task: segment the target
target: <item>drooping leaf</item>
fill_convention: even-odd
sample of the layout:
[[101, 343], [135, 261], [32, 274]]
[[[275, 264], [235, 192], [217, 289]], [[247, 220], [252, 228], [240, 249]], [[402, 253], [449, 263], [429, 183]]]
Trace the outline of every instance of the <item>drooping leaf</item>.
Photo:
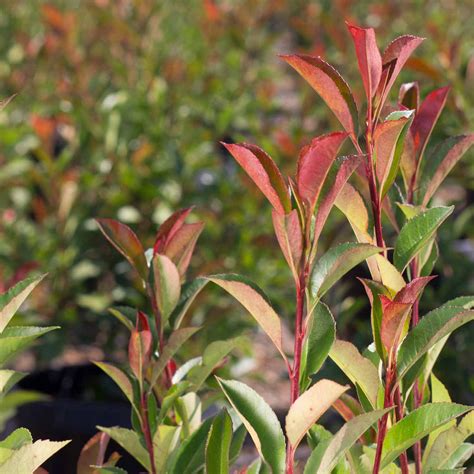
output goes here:
[[410, 35], [404, 35], [397, 38], [390, 43], [382, 55], [382, 73], [377, 94], [380, 98], [380, 103], [383, 105], [391, 89], [401, 70], [412, 53], [422, 42], [423, 38]]
[[423, 206], [427, 206], [432, 197], [438, 188], [452, 169], [474, 143], [474, 134], [467, 134], [448, 138], [436, 146], [432, 153], [423, 162], [420, 173], [418, 196], [417, 201], [421, 203]]
[[362, 356], [354, 345], [349, 342], [340, 340], [336, 340], [332, 346], [329, 356], [351, 381], [354, 385], [359, 386], [374, 409], [377, 404], [377, 396], [380, 382], [377, 369], [370, 360]]
[[112, 244], [130, 263], [144, 281], [147, 281], [148, 269], [144, 250], [141, 243], [135, 233], [126, 225], [112, 219], [97, 219], [98, 226], [104, 235]]
[[416, 361], [421, 357], [432, 347], [439, 341], [464, 324], [474, 320], [474, 310], [466, 310], [462, 307], [450, 306], [443, 306], [432, 311], [420, 319], [419, 324], [410, 331], [400, 346], [398, 357], [398, 368], [399, 378], [403, 377]]
[[230, 352], [236, 348], [241, 347], [246, 338], [241, 336], [230, 339], [219, 341], [214, 341], [207, 346], [203, 353], [202, 360], [202, 364], [197, 366], [190, 370], [188, 377], [188, 380], [193, 383], [194, 390], [198, 390], [219, 364]]
[[419, 214], [407, 221], [401, 230], [396, 242], [393, 256], [395, 266], [402, 272], [410, 262], [431, 238], [438, 228], [447, 218], [453, 212], [454, 206], [448, 207], [435, 207]]
[[153, 282], [154, 294], [156, 299], [156, 303], [161, 314], [162, 320], [162, 324], [166, 324], [170, 315], [176, 306], [179, 300], [181, 288], [180, 277], [177, 267], [166, 255], [156, 254], [153, 258], [152, 262], [153, 272]]
[[382, 409], [362, 414], [353, 418], [349, 421], [332, 437], [328, 443], [318, 446], [311, 454], [305, 467], [304, 474], [321, 474], [330, 473], [339, 461], [358, 439], [375, 423], [386, 413], [388, 413], [392, 408]]
[[381, 76], [382, 70], [382, 59], [378, 48], [376, 42], [375, 32], [373, 28], [362, 28], [346, 23], [353, 40], [355, 48], [360, 71], [366, 93], [366, 96], [370, 103], [371, 99], [377, 90]]
[[148, 452], [142, 444], [137, 433], [132, 430], [119, 427], [110, 427], [110, 428], [98, 426], [97, 428], [101, 431], [107, 434], [124, 449], [131, 455], [150, 473], [150, 460]]
[[309, 215], [311, 215], [329, 171], [333, 163], [342, 144], [347, 137], [347, 133], [341, 132], [336, 132], [318, 137], [312, 140], [310, 144], [302, 149], [299, 157], [296, 178], [299, 196], [307, 203], [309, 211]]
[[9, 473], [32, 473], [41, 466], [44, 462], [69, 443], [69, 441], [56, 442], [48, 440], [39, 440], [31, 444], [25, 444], [11, 454], [0, 466], [0, 472]]
[[279, 317], [270, 304], [269, 300], [260, 288], [248, 279], [242, 276], [234, 274], [222, 274], [220, 275], [214, 275], [207, 278], [225, 290], [241, 303], [256, 320], [275, 345], [284, 359], [286, 360], [282, 345], [282, 335], [281, 322]]
[[383, 445], [382, 460], [381, 467], [383, 468], [398, 457], [401, 453], [438, 427], [450, 420], [470, 411], [472, 407], [453, 403], [430, 403], [424, 405], [408, 414], [401, 420], [388, 429]]
[[317, 203], [316, 219], [314, 227], [314, 232], [313, 239], [315, 242], [319, 238], [331, 210], [345, 186], [349, 178], [361, 163], [361, 156], [355, 155], [351, 155], [337, 158], [334, 162], [332, 167], [328, 174]]
[[279, 422], [274, 412], [261, 397], [252, 389], [246, 385], [238, 381], [217, 379], [226, 397], [237, 412], [250, 435], [260, 455], [272, 470], [273, 474], [283, 474], [285, 470], [285, 439]]
[[310, 278], [309, 290], [313, 305], [343, 276], [350, 270], [369, 257], [381, 251], [379, 247], [367, 244], [348, 242], [339, 245], [330, 249], [317, 261], [312, 270]]
[[227, 412], [224, 410], [215, 417], [208, 435], [206, 446], [206, 474], [219, 474], [229, 472], [229, 455], [232, 436], [232, 421]]
[[34, 342], [39, 337], [51, 331], [60, 328], [58, 327], [39, 327], [25, 326], [23, 327], [7, 327], [0, 335], [0, 365], [3, 364], [17, 353], [23, 350]]
[[436, 123], [446, 102], [450, 87], [444, 87], [430, 92], [422, 103], [414, 118], [413, 123], [410, 130], [413, 137], [416, 158], [418, 162], [422, 157], [428, 141]]
[[3, 331], [19, 308], [33, 290], [42, 280], [47, 275], [39, 275], [41, 276], [27, 278], [21, 281], [4, 293], [0, 295], [0, 333]]
[[291, 202], [289, 192], [286, 184], [277, 166], [270, 156], [257, 146], [249, 144], [228, 144], [222, 143], [246, 172], [269, 201], [277, 212], [281, 214], [285, 214], [291, 211]]
[[286, 420], [286, 431], [288, 439], [293, 449], [295, 450], [307, 432], [316, 422], [349, 387], [340, 385], [330, 380], [322, 379], [312, 386], [297, 398], [290, 408]]
[[306, 389], [310, 382], [310, 376], [316, 373], [321, 367], [326, 359], [335, 340], [336, 330], [335, 322], [330, 310], [324, 303], [319, 302], [308, 317], [301, 357], [300, 374], [300, 385], [302, 390]]
[[154, 362], [152, 368], [152, 374], [150, 380], [150, 385], [154, 386], [162, 372], [165, 368], [167, 364], [182, 345], [187, 340], [201, 328], [198, 327], [191, 327], [187, 328], [181, 328], [174, 331], [170, 336], [167, 343], [164, 348], [157, 361]]
[[303, 237], [297, 209], [293, 209], [289, 214], [283, 215], [273, 210], [272, 213], [272, 217], [274, 230], [281, 249], [296, 282], [298, 278], [298, 270], [303, 250]]
[[285, 55], [280, 56], [299, 73], [321, 97], [336, 116], [346, 131], [354, 137], [357, 137], [358, 131], [358, 114], [357, 107], [349, 87], [340, 74], [330, 65], [319, 57], [314, 57], [307, 55]]
[[133, 322], [136, 316], [136, 309], [130, 307], [124, 306], [116, 306], [118, 307], [109, 308], [109, 313], [111, 314], [126, 327], [130, 332], [134, 326]]
[[133, 406], [134, 404], [133, 392], [133, 388], [130, 380], [126, 373], [117, 367], [107, 363], [103, 362], [94, 362], [94, 364], [104, 371], [118, 386]]

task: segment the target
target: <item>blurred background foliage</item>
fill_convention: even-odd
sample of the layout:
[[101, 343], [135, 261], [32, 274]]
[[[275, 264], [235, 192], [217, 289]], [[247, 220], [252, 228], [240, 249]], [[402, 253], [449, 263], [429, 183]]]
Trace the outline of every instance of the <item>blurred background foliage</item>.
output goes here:
[[[145, 301], [128, 266], [98, 233], [93, 217], [113, 217], [133, 227], [144, 243], [151, 246], [157, 227], [174, 209], [195, 204], [194, 218], [207, 223], [189, 273], [238, 272], [249, 276], [265, 288], [277, 308], [288, 317], [292, 308], [290, 278], [273, 236], [269, 207], [220, 145], [219, 141], [248, 141], [264, 147], [284, 169], [294, 170], [299, 148], [315, 136], [338, 128], [338, 124], [315, 93], [276, 56], [280, 53], [303, 52], [324, 56], [343, 73], [358, 98], [363, 92], [344, 19], [376, 28], [381, 50], [397, 35], [411, 33], [428, 38], [409, 62], [402, 79], [419, 81], [424, 95], [433, 88], [452, 84], [448, 105], [435, 130], [431, 146], [444, 137], [472, 130], [474, 121], [474, 37], [468, 20], [473, 14], [470, 0], [407, 1], [295, 0], [40, 0], [5, 2], [0, 11], [0, 98], [18, 94], [0, 116], [0, 287], [6, 288], [32, 270], [48, 271], [49, 277], [21, 317], [47, 324], [60, 324], [63, 329], [50, 335], [49, 343], [37, 349], [37, 364], [66, 363], [72, 347], [87, 355], [87, 348], [100, 348], [119, 357], [125, 346], [125, 336], [105, 310], [113, 304], [143, 305]], [[425, 294], [422, 305], [426, 310], [456, 296], [474, 292], [474, 167], [472, 151], [454, 171], [438, 199], [456, 204], [456, 212], [440, 234], [441, 255], [436, 271], [440, 276]], [[197, 351], [209, 341], [254, 327], [241, 308], [217, 292], [205, 291], [194, 307], [193, 317], [207, 327], [193, 350]], [[350, 275], [326, 298], [337, 317], [340, 338], [352, 338], [360, 347], [369, 341], [369, 307], [359, 283]], [[454, 335], [437, 368], [458, 401], [473, 401], [474, 378], [469, 343], [474, 337], [472, 326]], [[340, 215], [334, 210], [319, 247], [354, 238]]]

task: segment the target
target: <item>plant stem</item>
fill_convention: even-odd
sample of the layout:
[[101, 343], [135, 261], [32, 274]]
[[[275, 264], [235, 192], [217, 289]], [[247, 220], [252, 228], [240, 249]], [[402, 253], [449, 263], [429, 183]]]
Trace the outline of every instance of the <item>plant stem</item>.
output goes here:
[[[304, 338], [304, 310], [306, 283], [306, 277], [308, 269], [306, 264], [300, 275], [299, 280], [296, 286], [296, 304], [295, 325], [294, 348], [294, 353], [293, 366], [290, 371], [290, 382], [291, 386], [290, 391], [290, 405], [292, 405], [299, 396], [299, 384], [301, 360], [302, 346]], [[294, 470], [294, 458], [295, 452], [288, 439], [287, 441], [286, 474], [293, 474]]]
[[[388, 421], [389, 413], [387, 413], [378, 421], [378, 429], [376, 445], [376, 450], [372, 474], [377, 474], [379, 473], [382, 456], [382, 452], [383, 444], [387, 430], [387, 425]], [[384, 408], [387, 408], [393, 405], [393, 401], [391, 393], [391, 390], [394, 373], [393, 364], [390, 364], [387, 370], [386, 377], [385, 391], [384, 398]]]
[[[417, 441], [414, 445], [415, 470], [416, 474], [421, 474], [422, 470], [422, 456], [421, 441]], [[418, 379], [415, 379], [413, 389], [413, 401], [414, 409], [416, 409], [420, 406], [422, 398], [422, 394], [419, 388]], [[416, 327], [419, 321], [419, 300], [417, 299], [413, 305], [412, 316], [412, 328]], [[419, 271], [417, 257], [412, 262], [410, 267], [412, 279], [419, 277]]]
[[[401, 393], [400, 388], [397, 384], [394, 395], [395, 399], [396, 409], [395, 413], [397, 422], [401, 420], [404, 416], [402, 399], [401, 398]], [[409, 474], [409, 470], [407, 453], [405, 450], [399, 457], [402, 474]]]
[[151, 466], [151, 474], [156, 474], [154, 452], [152, 436], [149, 423], [148, 416], [148, 407], [146, 393], [142, 389], [141, 394], [140, 402], [142, 423], [142, 429], [147, 447], [147, 450], [149, 454]]

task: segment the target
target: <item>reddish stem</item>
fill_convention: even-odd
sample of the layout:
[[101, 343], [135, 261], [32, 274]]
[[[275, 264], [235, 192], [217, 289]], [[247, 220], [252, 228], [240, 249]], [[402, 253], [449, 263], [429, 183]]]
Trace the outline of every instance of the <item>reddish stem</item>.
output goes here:
[[147, 450], [149, 454], [151, 466], [151, 474], [156, 474], [154, 452], [152, 436], [149, 423], [148, 416], [148, 407], [146, 393], [142, 389], [140, 400], [141, 416], [142, 420], [141, 421], [142, 429], [147, 447]]
[[[401, 420], [404, 416], [403, 405], [401, 397], [401, 392], [399, 386], [397, 386], [394, 393], [396, 408], [395, 414], [397, 422]], [[409, 474], [408, 458], [405, 450], [399, 457], [402, 474]]]

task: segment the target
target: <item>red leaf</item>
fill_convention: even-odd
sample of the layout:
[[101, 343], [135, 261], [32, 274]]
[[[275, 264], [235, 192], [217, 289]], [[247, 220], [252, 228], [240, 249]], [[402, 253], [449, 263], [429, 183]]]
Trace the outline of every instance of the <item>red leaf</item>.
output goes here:
[[379, 184], [381, 188], [386, 180], [390, 171], [394, 156], [396, 144], [402, 130], [409, 118], [404, 117], [396, 120], [388, 120], [378, 124], [374, 132], [374, 148], [376, 164], [376, 173]]
[[137, 312], [136, 326], [131, 332], [128, 349], [129, 363], [132, 371], [138, 379], [142, 378], [144, 369], [150, 361], [152, 349], [152, 336], [146, 315], [140, 311]]
[[423, 154], [428, 140], [444, 106], [450, 89], [449, 87], [445, 87], [435, 90], [428, 94], [414, 118], [413, 123], [410, 129], [414, 142], [416, 158], [419, 161]]
[[356, 51], [359, 66], [367, 98], [370, 101], [375, 94], [381, 77], [382, 69], [382, 59], [376, 43], [375, 33], [373, 28], [361, 28], [345, 22], [352, 36]]
[[143, 280], [147, 280], [148, 269], [143, 247], [135, 233], [127, 226], [113, 219], [97, 219], [98, 226], [105, 236], [120, 253], [126, 258], [139, 274]]
[[303, 237], [297, 209], [294, 209], [287, 215], [280, 214], [273, 210], [272, 215], [274, 230], [283, 254], [291, 270], [296, 282], [298, 279], [298, 267], [301, 259], [303, 248]]
[[316, 138], [310, 144], [302, 149], [299, 158], [296, 178], [299, 194], [308, 204], [311, 215], [329, 170], [334, 161], [341, 146], [348, 134], [344, 132], [336, 132]]
[[189, 265], [194, 249], [196, 242], [204, 227], [204, 222], [197, 222], [199, 223], [183, 224], [175, 234], [171, 238], [167, 240], [166, 246], [163, 250], [163, 254], [169, 257], [177, 267], [181, 277], [183, 277]]
[[164, 249], [168, 241], [173, 238], [174, 234], [182, 227], [186, 218], [193, 209], [193, 207], [189, 207], [180, 210], [172, 214], [160, 227], [156, 236], [154, 246], [154, 254], [159, 253], [164, 253]]
[[404, 106], [410, 110], [418, 110], [420, 99], [420, 95], [419, 86], [418, 82], [411, 82], [402, 84], [399, 91], [399, 95], [398, 100], [399, 104]]
[[314, 233], [314, 240], [318, 239], [325, 224], [330, 212], [338, 197], [350, 177], [360, 164], [362, 159], [361, 156], [351, 155], [352, 156], [340, 157], [341, 163], [336, 173], [334, 180], [331, 184], [327, 193], [320, 200], [316, 214], [316, 219]]
[[399, 303], [414, 304], [416, 300], [420, 297], [421, 293], [427, 284], [437, 276], [429, 276], [427, 277], [419, 277], [414, 279], [410, 282], [398, 292], [393, 301]]
[[277, 212], [284, 214], [291, 211], [291, 201], [287, 186], [277, 166], [270, 156], [257, 146], [249, 144], [230, 144], [222, 143], [251, 178], [273, 206]]
[[390, 90], [403, 67], [411, 54], [421, 43], [425, 39], [410, 35], [405, 35], [397, 38], [390, 43], [382, 56], [382, 76], [379, 85], [378, 92], [382, 106]]
[[358, 121], [358, 114], [357, 107], [349, 87], [338, 71], [319, 57], [314, 57], [307, 55], [285, 55], [281, 58], [292, 66], [316, 91], [326, 103], [336, 116], [343, 126], [346, 131], [351, 134], [354, 138], [357, 137]]

